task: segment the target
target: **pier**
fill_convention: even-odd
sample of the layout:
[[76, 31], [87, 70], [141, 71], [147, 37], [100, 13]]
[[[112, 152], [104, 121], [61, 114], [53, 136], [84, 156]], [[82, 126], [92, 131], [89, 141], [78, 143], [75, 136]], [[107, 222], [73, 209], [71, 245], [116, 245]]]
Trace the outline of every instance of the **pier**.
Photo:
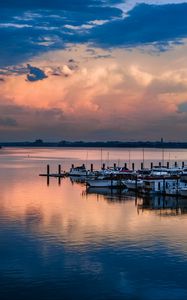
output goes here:
[[144, 194], [153, 194], [153, 193], [165, 195], [187, 197], [187, 168], [185, 168], [185, 162], [177, 162], [176, 160], [171, 168], [168, 161], [164, 167], [160, 161], [155, 167], [154, 162], [150, 162], [150, 168], [144, 168], [145, 161], [140, 163], [140, 168], [135, 169], [135, 162], [130, 163], [131, 169], [128, 168], [129, 164], [125, 162], [123, 167], [119, 167], [116, 163], [113, 163], [113, 167], [106, 167], [105, 163], [102, 162], [100, 169], [94, 169], [94, 165], [92, 162], [89, 169], [86, 168], [85, 164], [76, 167], [73, 163], [69, 171], [62, 171], [62, 167], [59, 163], [56, 173], [51, 173], [49, 164], [48, 163], [46, 173], [38, 174], [41, 176], [47, 177], [47, 185], [49, 185], [50, 177], [57, 178], [60, 186], [61, 180], [66, 177], [75, 178], [74, 182], [78, 182], [85, 183], [87, 188], [99, 188], [124, 189], [133, 190], [133, 191]]
[[[138, 164], [134, 162], [130, 163], [125, 162], [124, 164], [124, 168], [135, 172], [139, 170], [147, 170], [155, 168], [153, 167], [165, 168], [170, 169], [171, 167], [171, 164], [168, 160], [164, 166], [161, 162], [159, 162], [157, 167], [154, 163], [155, 162], [150, 162], [150, 169], [149, 167], [145, 167], [145, 161], [140, 163], [140, 168], [136, 168], [134, 167]], [[62, 171], [62, 167], [60, 163], [57, 167], [57, 172], [55, 173], [50, 173], [50, 166], [51, 165], [47, 164], [46, 169], [46, 173], [40, 173], [39, 176], [48, 177], [61, 177], [61, 178], [65, 177], [69, 175], [68, 171]], [[106, 163], [102, 163], [101, 170], [105, 170], [113, 168], [113, 170], [116, 170], [121, 167], [118, 166], [117, 168], [117, 163], [114, 162], [112, 168], [111, 166], [106, 167]], [[185, 162], [184, 161], [180, 162], [175, 161], [173, 166], [172, 167], [173, 168], [182, 168], [182, 170], [185, 166]], [[93, 172], [98, 170], [94, 168], [94, 163], [91, 163], [90, 165], [90, 169], [89, 169], [86, 171]], [[85, 168], [85, 164], [83, 164], [79, 167], [76, 167], [77, 168]], [[75, 169], [75, 165], [73, 163], [71, 166], [71, 169]]]

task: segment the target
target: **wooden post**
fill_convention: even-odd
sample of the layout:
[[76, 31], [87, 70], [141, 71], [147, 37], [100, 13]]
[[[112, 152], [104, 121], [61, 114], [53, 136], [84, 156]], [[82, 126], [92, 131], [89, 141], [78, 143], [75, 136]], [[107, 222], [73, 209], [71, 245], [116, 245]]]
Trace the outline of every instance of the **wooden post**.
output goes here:
[[127, 169], [127, 163], [124, 164], [125, 169]]
[[179, 194], [179, 179], [177, 175], [177, 197]]
[[91, 172], [93, 172], [93, 164], [91, 164]]
[[138, 189], [138, 181], [137, 183], [138, 180], [137, 173], [135, 177], [136, 183], [136, 192]]
[[182, 165], [182, 167], [183, 169], [185, 164], [183, 160]]
[[170, 165], [168, 161], [167, 163], [167, 167], [169, 170], [169, 165]]
[[74, 169], [74, 164], [72, 164], [71, 168]]
[[153, 163], [152, 161], [150, 165], [151, 169], [153, 169]]
[[114, 169], [116, 169], [116, 163], [114, 163]]
[[103, 163], [102, 168], [102, 170], [105, 170], [105, 163]]
[[144, 167], [144, 164], [145, 163], [141, 162], [141, 171]]
[[175, 167], [177, 167], [177, 162], [175, 162]]
[[50, 167], [51, 166], [47, 165], [47, 176], [51, 175], [50, 174]]
[[60, 176], [61, 172], [61, 165], [59, 163], [58, 168], [58, 173]]
[[166, 192], [166, 184], [164, 176], [163, 178], [163, 193], [165, 196]]
[[135, 169], [135, 165], [136, 164], [132, 163], [132, 168], [133, 172]]
[[51, 166], [47, 165], [47, 186], [49, 186], [50, 182], [50, 176], [49, 178], [50, 172], [50, 167]]
[[61, 165], [59, 163], [58, 168], [58, 175], [59, 173], [58, 181], [58, 185], [61, 185], [61, 175], [60, 177], [61, 173]]

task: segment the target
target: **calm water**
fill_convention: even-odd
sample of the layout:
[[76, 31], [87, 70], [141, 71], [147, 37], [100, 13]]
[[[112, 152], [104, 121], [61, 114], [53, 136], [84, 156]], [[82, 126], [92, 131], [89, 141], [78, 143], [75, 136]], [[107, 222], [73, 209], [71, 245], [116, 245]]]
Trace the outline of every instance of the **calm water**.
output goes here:
[[[157, 197], [149, 199], [136, 198], [135, 195], [126, 192], [116, 193], [106, 189], [96, 190], [86, 190], [84, 184], [78, 183], [67, 178], [60, 181], [52, 178], [48, 186], [45, 179], [37, 175], [46, 170], [46, 164], [49, 163], [52, 171], [57, 170], [57, 166], [60, 162], [67, 171], [73, 162], [78, 165], [83, 162], [88, 165], [93, 161], [95, 167], [99, 167], [101, 163], [101, 151], [96, 149], [3, 149], [0, 152], [0, 290], [0, 299], [47, 299], [59, 299], [119, 300], [124, 299], [131, 300], [187, 300], [187, 200], [168, 198], [164, 199]], [[135, 162], [138, 167], [142, 158], [142, 150], [134, 150], [110, 149], [102, 151], [102, 162], [122, 164], [126, 161]], [[163, 157], [172, 163], [176, 160], [181, 161], [187, 161], [187, 152], [183, 150], [166, 150]], [[146, 150], [144, 154], [148, 166], [151, 161], [161, 161], [163, 154], [158, 150]]]

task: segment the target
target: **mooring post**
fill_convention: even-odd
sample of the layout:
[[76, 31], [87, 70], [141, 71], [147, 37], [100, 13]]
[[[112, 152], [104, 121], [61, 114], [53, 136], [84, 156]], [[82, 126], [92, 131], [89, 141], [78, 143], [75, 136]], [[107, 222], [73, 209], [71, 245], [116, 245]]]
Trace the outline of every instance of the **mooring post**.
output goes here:
[[169, 170], [170, 165], [169, 161], [168, 163], [167, 161], [167, 167]]
[[61, 172], [61, 165], [59, 163], [58, 168], [58, 173], [60, 176]]
[[145, 163], [141, 162], [141, 171], [144, 167], [144, 164]]
[[114, 163], [114, 169], [116, 169], [116, 163]]
[[153, 168], [153, 162], [151, 162], [150, 167], [152, 170]]
[[183, 160], [182, 165], [182, 167], [183, 169], [185, 164]]
[[137, 173], [135, 177], [136, 189], [136, 193], [138, 189], [138, 178]]
[[160, 161], [159, 163], [159, 167], [163, 166], [162, 165]]
[[135, 169], [135, 165], [136, 164], [132, 163], [132, 168], [133, 172]]
[[50, 174], [50, 167], [51, 166], [47, 165], [47, 176], [51, 175]]
[[179, 179], [177, 175], [177, 197], [179, 194]]
[[91, 164], [91, 172], [93, 172], [93, 164]]
[[163, 193], [165, 196], [166, 192], [166, 184], [164, 176], [163, 178]]
[[177, 162], [175, 162], [175, 167], [177, 167]]
[[102, 170], [105, 170], [105, 163], [103, 163], [102, 168]]
[[125, 169], [127, 169], [127, 163], [124, 164]]
[[72, 164], [71, 168], [74, 169], [74, 164]]

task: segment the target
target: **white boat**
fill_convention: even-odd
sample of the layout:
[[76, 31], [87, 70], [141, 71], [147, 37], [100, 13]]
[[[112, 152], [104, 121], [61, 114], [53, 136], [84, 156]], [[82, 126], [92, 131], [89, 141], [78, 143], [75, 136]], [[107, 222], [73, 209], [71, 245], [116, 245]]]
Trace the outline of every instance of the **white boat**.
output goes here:
[[88, 186], [93, 187], [109, 187], [111, 188], [124, 186], [123, 182], [121, 180], [113, 179], [93, 179], [91, 180], [87, 180], [86, 182]]
[[68, 174], [70, 176], [86, 176], [90, 173], [89, 172], [85, 167], [83, 164], [82, 166], [74, 167], [71, 168]]
[[144, 181], [142, 179], [132, 180], [128, 179], [130, 180], [124, 180], [122, 181], [125, 186], [129, 189], [131, 190], [135, 190], [139, 188], [143, 187]]
[[168, 169], [165, 167], [158, 167], [156, 166], [151, 169], [151, 174], [149, 175], [154, 176], [167, 176], [168, 174]]

